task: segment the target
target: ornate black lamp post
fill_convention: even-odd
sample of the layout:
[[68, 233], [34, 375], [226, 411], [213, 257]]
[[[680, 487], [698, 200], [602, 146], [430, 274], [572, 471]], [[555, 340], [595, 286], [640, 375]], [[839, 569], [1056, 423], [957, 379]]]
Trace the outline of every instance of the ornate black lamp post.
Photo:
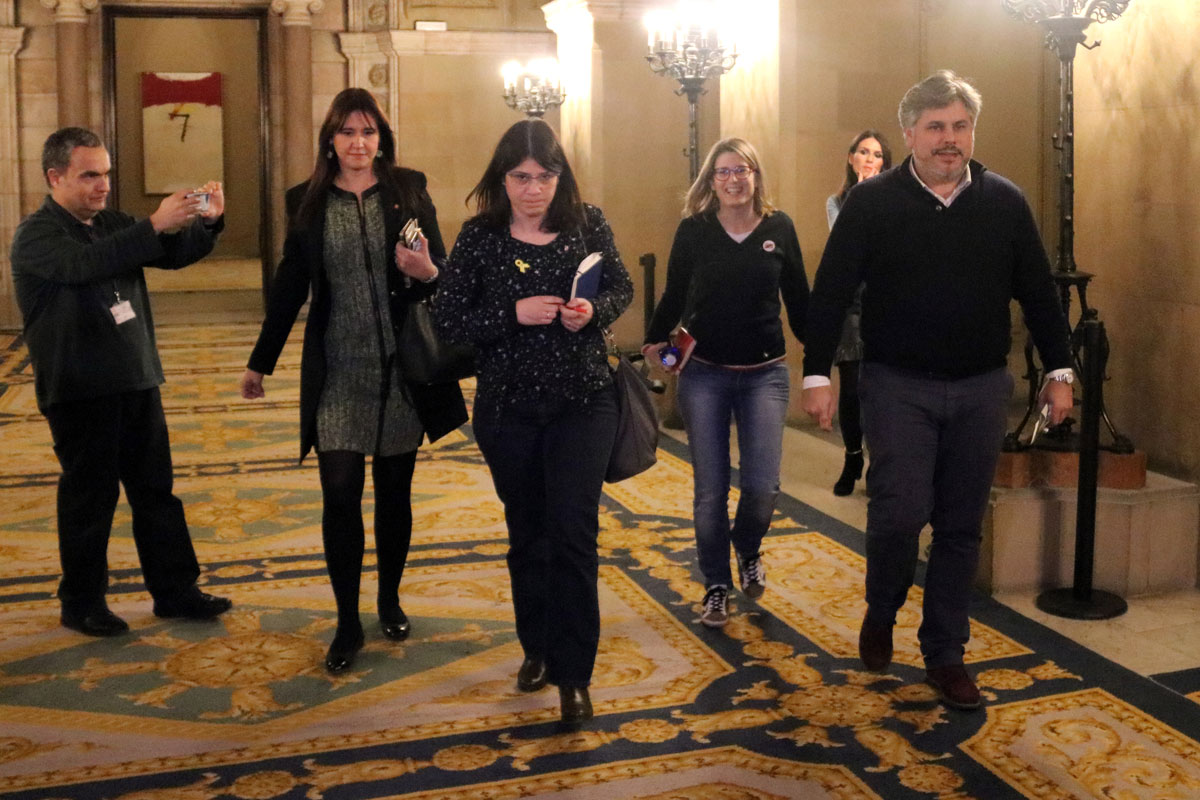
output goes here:
[[[1074, 587], [1049, 590], [1037, 596], [1037, 607], [1049, 613], [1070, 618], [1103, 619], [1121, 615], [1128, 607], [1120, 596], [1092, 588], [1094, 554], [1100, 423], [1102, 419], [1114, 441], [1110, 449], [1121, 454], [1133, 452], [1131, 440], [1117, 432], [1103, 407], [1102, 388], [1109, 345], [1097, 310], [1087, 305], [1086, 288], [1093, 275], [1078, 270], [1074, 258], [1074, 120], [1073, 65], [1078, 45], [1090, 50], [1100, 45], [1098, 40], [1088, 45], [1085, 30], [1093, 23], [1118, 19], [1132, 0], [1001, 0], [1005, 10], [1023, 20], [1040, 24], [1046, 31], [1046, 45], [1060, 60], [1060, 94], [1059, 127], [1052, 140], [1059, 153], [1059, 242], [1053, 276], [1059, 288], [1062, 305], [1069, 318], [1071, 287], [1079, 293], [1081, 313], [1072, 338], [1075, 372], [1082, 378], [1083, 394], [1081, 427], [1077, 441], [1072, 441], [1068, 425], [1062, 425], [1043, 444], [1058, 449], [1079, 449]], [[1025, 348], [1029, 385], [1029, 405], [1020, 426], [1006, 438], [1006, 450], [1023, 449], [1018, 437], [1036, 408], [1040, 375], [1032, 360], [1032, 343]]]
[[[1069, 319], [1072, 287], [1079, 294], [1080, 316], [1073, 340], [1077, 373], [1081, 372], [1082, 362], [1079, 353], [1083, 338], [1081, 324], [1087, 320], [1098, 319], [1098, 311], [1088, 306], [1086, 293], [1092, 274], [1078, 270], [1074, 255], [1074, 112], [1073, 65], [1078, 45], [1090, 50], [1100, 45], [1099, 41], [1087, 43], [1086, 30], [1091, 24], [1116, 20], [1126, 9], [1132, 0], [1002, 0], [1002, 6], [1009, 13], [1025, 21], [1037, 23], [1046, 30], [1046, 47], [1058, 55], [1060, 63], [1060, 101], [1058, 130], [1052, 137], [1054, 147], [1059, 153], [1059, 236], [1053, 276], [1059, 288], [1063, 308]], [[1008, 435], [1005, 449], [1018, 450], [1024, 447], [1018, 439], [1035, 412], [1039, 373], [1032, 362], [1032, 343], [1026, 346], [1026, 359], [1029, 366], [1030, 400], [1026, 415], [1016, 430]], [[1109, 448], [1118, 453], [1133, 453], [1132, 441], [1117, 431], [1102, 406], [1099, 414], [1114, 442]], [[1069, 439], [1068, 427], [1044, 440], [1049, 447], [1056, 441], [1064, 448]]]

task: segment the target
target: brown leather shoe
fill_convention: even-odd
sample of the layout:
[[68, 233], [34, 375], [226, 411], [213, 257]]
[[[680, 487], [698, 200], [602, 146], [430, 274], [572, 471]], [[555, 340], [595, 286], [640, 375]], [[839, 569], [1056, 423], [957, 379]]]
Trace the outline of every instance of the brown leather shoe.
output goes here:
[[927, 669], [927, 681], [936, 691], [940, 699], [946, 705], [961, 710], [977, 710], [981, 704], [981, 694], [963, 665], [956, 664]]
[[517, 688], [523, 692], [536, 692], [547, 685], [547, 672], [544, 659], [527, 656], [522, 663], [517, 674]]
[[858, 645], [860, 658], [867, 670], [874, 672], [880, 672], [884, 670], [890, 665], [893, 655], [892, 628], [871, 624], [864, 619], [860, 632]]
[[575, 731], [580, 729], [584, 723], [592, 719], [593, 711], [587, 687], [563, 687], [559, 686], [561, 718], [560, 728], [567, 731]]

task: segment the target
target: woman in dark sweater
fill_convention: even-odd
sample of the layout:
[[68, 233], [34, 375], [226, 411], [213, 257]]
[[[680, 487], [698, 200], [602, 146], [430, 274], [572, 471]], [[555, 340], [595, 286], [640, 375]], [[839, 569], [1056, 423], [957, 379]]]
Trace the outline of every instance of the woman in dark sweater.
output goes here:
[[[834, 495], [843, 496], [851, 494], [856, 482], [862, 475], [864, 465], [863, 440], [858, 393], [858, 375], [863, 349], [860, 333], [861, 305], [861, 289], [847, 312], [835, 358], [839, 374], [838, 418], [845, 449], [844, 468], [833, 488]], [[831, 230], [851, 187], [892, 167], [890, 147], [881, 133], [868, 128], [857, 135], [849, 147], [845, 168], [845, 175], [840, 191], [826, 200], [827, 224]]]
[[[479, 213], [464, 224], [445, 269], [435, 318], [443, 335], [477, 346], [478, 385], [472, 426], [504, 507], [510, 542], [508, 560], [518, 637], [526, 655], [516, 678], [520, 691], [537, 691], [548, 682], [558, 685], [563, 725], [574, 729], [593, 716], [588, 689], [599, 642], [598, 567], [598, 509], [603, 479], [616, 431], [617, 405], [602, 331], [631, 303], [633, 288], [600, 209], [583, 204], [571, 168], [550, 126], [533, 118], [515, 124], [503, 136], [483, 176], [471, 194]], [[570, 299], [573, 277], [583, 257], [595, 251], [603, 255], [600, 285], [596, 297]]]
[[[699, 566], [706, 585], [701, 622], [710, 627], [722, 627], [728, 620], [727, 598], [733, 584], [729, 561], [731, 543], [737, 556], [741, 592], [754, 600], [765, 590], [765, 573], [760, 546], [770, 522], [778, 492], [783, 430], [788, 405], [789, 379], [781, 320], [780, 295], [787, 308], [789, 325], [797, 339], [802, 339], [809, 288], [792, 220], [768, 201], [757, 152], [745, 139], [729, 138], [714, 144], [688, 193], [669, 259], [666, 287], [647, 332], [643, 353], [655, 364], [671, 330], [681, 321], [697, 342], [679, 377], [678, 401], [688, 435], [694, 470], [694, 518]], [[731, 418], [737, 423], [739, 450], [740, 497], [732, 527], [727, 509], [731, 477], [729, 430]]]
[[[348, 670], [364, 640], [358, 609], [365, 540], [361, 506], [367, 454], [372, 456], [378, 572], [377, 608], [384, 635], [396, 641], [407, 637], [411, 626], [399, 603], [398, 592], [413, 529], [410, 492], [418, 445], [427, 434], [431, 442], [467, 421], [465, 405], [457, 383], [418, 385], [406, 381], [397, 358], [397, 338], [408, 304], [432, 293], [445, 252], [424, 174], [395, 166], [395, 136], [370, 92], [352, 87], [336, 95], [320, 130], [316, 166], [310, 180], [287, 191], [288, 230], [283, 257], [272, 283], [266, 317], [240, 386], [243, 398], [263, 398], [263, 376], [271, 374], [299, 311], [312, 291], [301, 360], [301, 459], [315, 446], [324, 503], [322, 529], [325, 557], [337, 605], [338, 626], [324, 664], [332, 674]], [[425, 234], [418, 249], [408, 250], [400, 241], [400, 228], [414, 216]]]

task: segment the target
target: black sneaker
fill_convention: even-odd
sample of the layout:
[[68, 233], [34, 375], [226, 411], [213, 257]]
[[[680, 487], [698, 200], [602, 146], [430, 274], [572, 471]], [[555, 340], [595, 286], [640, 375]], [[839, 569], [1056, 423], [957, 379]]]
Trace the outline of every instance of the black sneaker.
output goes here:
[[717, 585], [708, 589], [704, 598], [702, 614], [700, 619], [701, 623], [710, 628], [722, 628], [728, 623], [728, 589], [722, 585]]
[[763, 594], [766, 586], [765, 569], [761, 553], [757, 553], [752, 556], [744, 557], [739, 553], [737, 559], [739, 570], [739, 580], [742, 593], [750, 599], [759, 599]]

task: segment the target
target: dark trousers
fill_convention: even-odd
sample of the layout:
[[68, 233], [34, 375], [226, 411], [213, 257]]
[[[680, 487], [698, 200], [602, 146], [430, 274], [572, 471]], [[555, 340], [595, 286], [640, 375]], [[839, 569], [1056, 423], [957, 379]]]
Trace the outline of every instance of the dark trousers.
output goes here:
[[585, 687], [590, 683], [599, 641], [598, 570], [598, 509], [604, 475], [616, 432], [617, 411], [615, 389], [607, 387], [581, 402], [548, 403], [542, 408], [507, 411], [495, 418], [475, 418], [473, 426], [477, 441], [491, 472], [497, 494], [504, 505], [510, 545], [507, 557], [518, 637], [527, 657], [544, 657], [549, 681], [563, 687]]
[[981, 526], [1006, 425], [1006, 407], [1014, 381], [1004, 368], [965, 379], [945, 380], [924, 377], [871, 362], [863, 362], [859, 387], [864, 431], [872, 456], [867, 478], [868, 497], [866, 598], [868, 622], [882, 626], [892, 625], [914, 579], [918, 556], [918, 537], [925, 524], [932, 524], [933, 538], [927, 566], [922, 623], [917, 634], [927, 668], [963, 663], [964, 647], [969, 638], [968, 601], [979, 558]]
[[[323, 495], [322, 535], [326, 562], [338, 612], [338, 627], [350, 632], [360, 628], [359, 600], [365, 540], [361, 503], [365, 480], [365, 456], [361, 453], [334, 450], [318, 452], [319, 474]], [[374, 527], [378, 572], [377, 608], [388, 610], [398, 606], [398, 591], [407, 558], [412, 533], [411, 486], [417, 454], [415, 450], [401, 455], [372, 458], [375, 508]]]
[[63, 574], [58, 593], [62, 605], [81, 612], [103, 606], [107, 585], [107, 547], [120, 486], [124, 486], [132, 517], [132, 529], [146, 587], [155, 599], [171, 598], [193, 586], [200, 572], [180, 501], [173, 493], [173, 473], [167, 427], [158, 387], [52, 405], [44, 409], [62, 472], [58, 484], [57, 507], [60, 557]]

